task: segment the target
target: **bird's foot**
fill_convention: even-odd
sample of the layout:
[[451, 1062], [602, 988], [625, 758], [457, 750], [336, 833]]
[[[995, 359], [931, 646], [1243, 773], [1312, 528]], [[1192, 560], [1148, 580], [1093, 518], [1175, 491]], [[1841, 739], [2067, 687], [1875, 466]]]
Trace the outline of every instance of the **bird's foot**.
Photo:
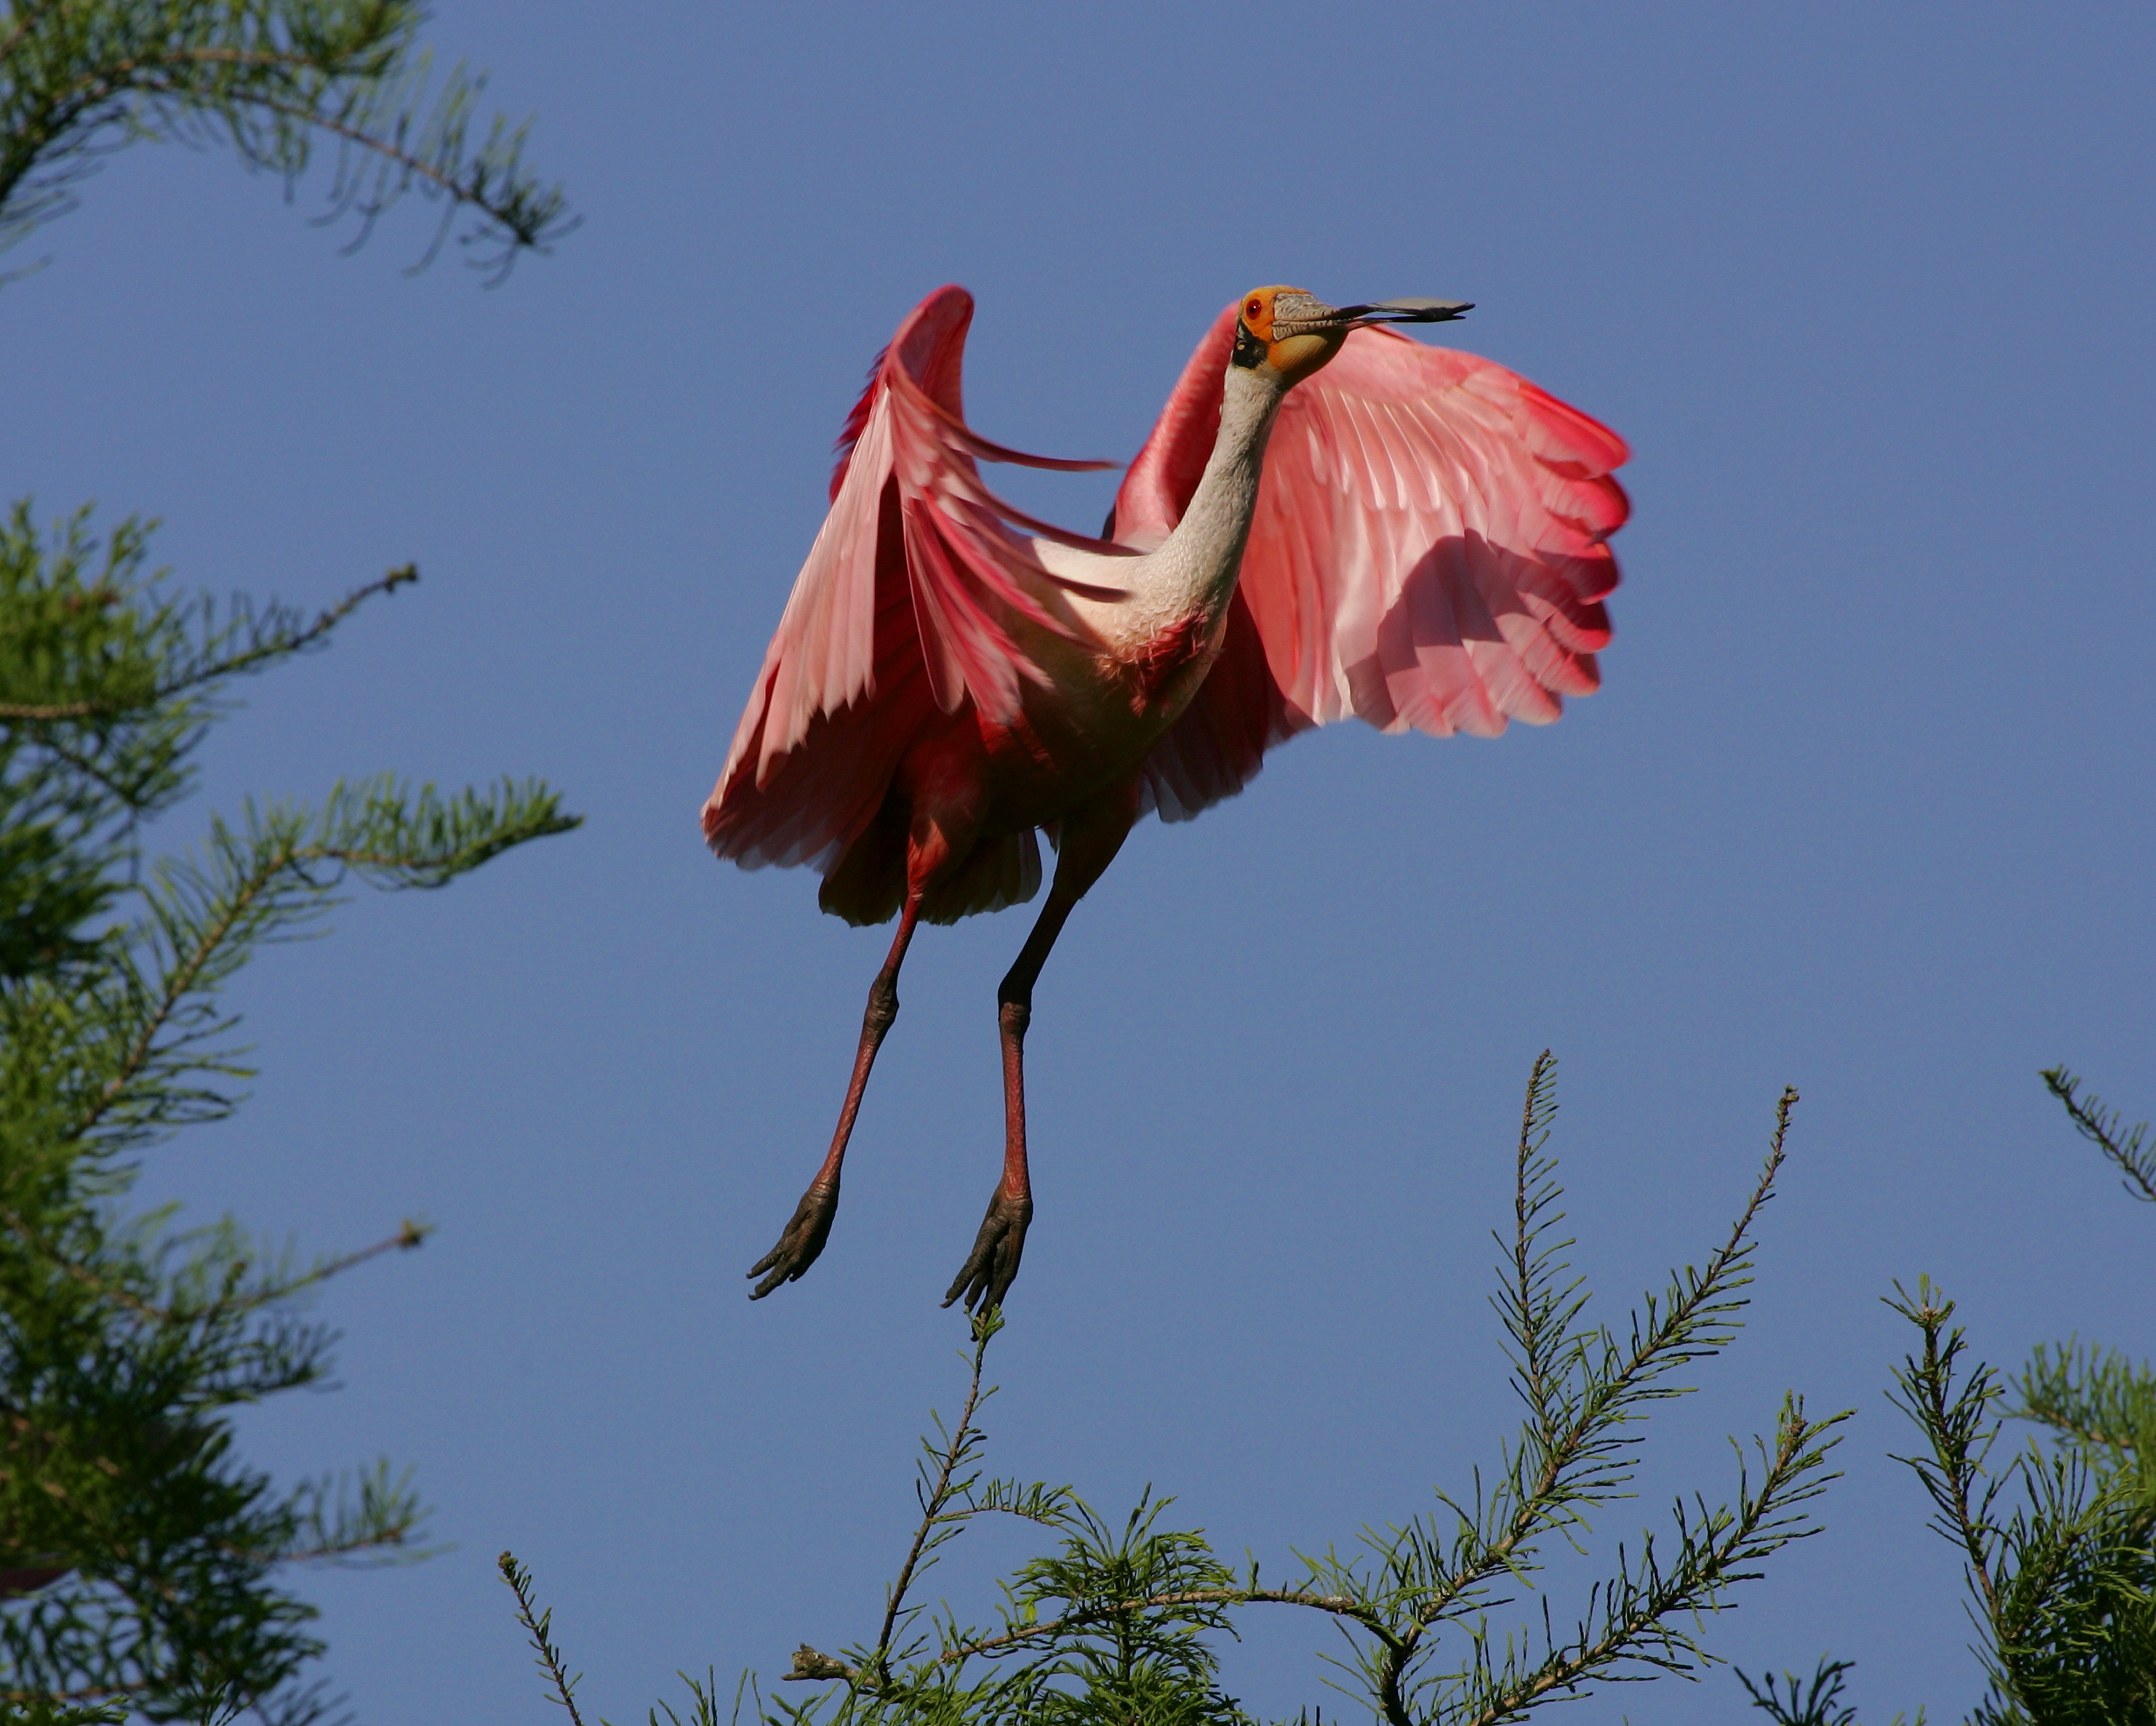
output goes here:
[[839, 1201], [837, 1184], [812, 1183], [804, 1194], [775, 1246], [750, 1269], [746, 1276], [764, 1278], [750, 1294], [751, 1300], [762, 1298], [782, 1283], [802, 1276], [825, 1247]]
[[999, 1183], [968, 1257], [950, 1288], [942, 1304], [947, 1307], [962, 1298], [967, 1310], [983, 1310], [1000, 1306], [1019, 1269], [1024, 1240], [1034, 1207], [1029, 1193], [1014, 1196]]

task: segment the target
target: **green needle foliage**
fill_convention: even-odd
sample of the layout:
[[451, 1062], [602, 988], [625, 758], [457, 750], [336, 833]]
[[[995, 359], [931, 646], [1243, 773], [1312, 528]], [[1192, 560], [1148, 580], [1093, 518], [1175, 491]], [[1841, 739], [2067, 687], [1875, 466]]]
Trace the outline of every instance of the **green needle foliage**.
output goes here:
[[[1966, 1344], [1951, 1302], [1925, 1282], [1891, 1303], [1922, 1332], [1922, 1345], [1896, 1373], [1897, 1403], [1925, 1434], [1926, 1449], [1907, 1457], [1935, 1507], [1931, 1527], [1960, 1548], [1992, 1690], [1970, 1717], [1979, 1726], [2050, 1721], [2156, 1722], [2156, 1499], [2140, 1460], [2156, 1433], [2146, 1418], [2156, 1401], [2156, 1380], [2115, 1357], [2079, 1351], [2039, 1351], [2013, 1413], [2047, 1425], [2057, 1442], [2049, 1450], [2035, 1439], [1990, 1467], [2008, 1389], [1988, 1365], [1960, 1366]], [[2100, 1417], [2138, 1406], [2142, 1422], [2102, 1426]]]
[[[1554, 1063], [1546, 1051], [1533, 1070], [1517, 1153], [1514, 1228], [1503, 1237], [1498, 1309], [1526, 1420], [1501, 1452], [1493, 1485], [1383, 1530], [1365, 1530], [1349, 1552], [1295, 1558], [1284, 1586], [1217, 1558], [1200, 1531], [1163, 1525], [1171, 1501], [1147, 1496], [1123, 1519], [1103, 1517], [1066, 1487], [984, 1477], [983, 1368], [1000, 1312], [974, 1318], [968, 1387], [956, 1421], [925, 1439], [915, 1489], [922, 1515], [872, 1637], [834, 1657], [803, 1645], [786, 1678], [825, 1686], [806, 1702], [765, 1696], [747, 1680], [734, 1702], [771, 1726], [1250, 1726], [1250, 1716], [1221, 1690], [1209, 1636], [1235, 1631], [1244, 1608], [1282, 1606], [1319, 1614], [1347, 1633], [1340, 1685], [1392, 1726], [1496, 1726], [1602, 1682], [1692, 1673], [1714, 1658], [1698, 1640], [1707, 1615], [1781, 1548], [1815, 1531], [1806, 1506], [1833, 1477], [1824, 1468], [1843, 1414], [1813, 1422], [1794, 1395], [1785, 1398], [1773, 1437], [1740, 1448], [1732, 1499], [1680, 1498], [1663, 1529], [1616, 1551], [1567, 1624], [1544, 1598], [1538, 1619], [1500, 1629], [1492, 1618], [1531, 1591], [1552, 1540], [1584, 1552], [1597, 1509], [1628, 1496], [1650, 1405], [1690, 1390], [1682, 1375], [1732, 1341], [1752, 1273], [1755, 1223], [1774, 1190], [1795, 1093], [1784, 1094], [1766, 1163], [1736, 1221], [1706, 1260], [1646, 1296], [1619, 1331], [1590, 1321], [1587, 1292], [1567, 1269], [1555, 1159], [1548, 1152]], [[968, 1625], [914, 1600], [920, 1581], [970, 1521], [1014, 1515], [1049, 1530], [1059, 1544], [1002, 1583], [1002, 1605], [992, 1622]], [[577, 1718], [574, 1691], [524, 1569], [506, 1553], [501, 1563], [555, 1700]], [[721, 1702], [710, 1682], [690, 1680], [690, 1719], [716, 1726]]]
[[0, 251], [76, 206], [82, 182], [110, 154], [142, 140], [231, 147], [246, 164], [279, 175], [290, 190], [323, 145], [334, 155], [325, 219], [357, 218], [356, 245], [387, 210], [411, 192], [439, 205], [442, 217], [421, 265], [433, 258], [461, 213], [472, 263], [498, 281], [520, 250], [542, 250], [574, 226], [560, 187], [541, 184], [523, 166], [526, 130], [497, 115], [474, 136], [485, 78], [457, 66], [437, 82], [418, 36], [426, 11], [416, 0], [13, 0], [0, 10]]
[[2083, 1100], [2078, 1094], [2080, 1081], [2062, 1065], [2041, 1073], [2049, 1090], [2065, 1108], [2078, 1133], [2093, 1143], [2122, 1172], [2122, 1184], [2132, 1197], [2156, 1204], [2156, 1145], [2149, 1141], [2149, 1123], [2144, 1122], [2125, 1132], [2116, 1111], [2107, 1111], [2094, 1096]]
[[1785, 1672], [1779, 1681], [1771, 1674], [1757, 1685], [1740, 1670], [1736, 1674], [1757, 1708], [1766, 1711], [1782, 1726], [1856, 1726], [1856, 1710], [1841, 1702], [1846, 1675], [1855, 1663], [1822, 1659], [1808, 1685]]
[[[1921, 1277], [1913, 1295], [1898, 1286], [1888, 1303], [1918, 1329], [1921, 1341], [1894, 1373], [1893, 1401], [1919, 1432], [1923, 1448], [1898, 1459], [1914, 1470], [1934, 1509], [1929, 1526], [1960, 1551], [1988, 1691], [1968, 1717], [1972, 1726], [2045, 1726], [2049, 1722], [2095, 1723], [2098, 1726], [2156, 1726], [2156, 1373], [2116, 1352], [2073, 1342], [2035, 1349], [2028, 1369], [2010, 1384], [1986, 1362], [1967, 1362], [1967, 1341], [1950, 1298]], [[2042, 1075], [2077, 1128], [2124, 1172], [2130, 1194], [2156, 1198], [2156, 1169], [2145, 1124], [2127, 1134], [2095, 1098], [2080, 1099], [2076, 1078], [2061, 1067]], [[1743, 1679], [1756, 1705], [1785, 1726], [1853, 1726], [1856, 1714], [1838, 1705], [1846, 1662], [1822, 1662], [1808, 1696], [1790, 1677], [1786, 1695]], [[2042, 1434], [1998, 1454], [2006, 1419], [2031, 1422]]]
[[385, 1251], [417, 1248], [426, 1230], [410, 1221], [367, 1249], [310, 1262], [260, 1245], [231, 1221], [183, 1230], [169, 1210], [130, 1215], [124, 1202], [144, 1152], [181, 1128], [226, 1117], [249, 1075], [226, 987], [264, 945], [312, 933], [354, 882], [391, 890], [439, 887], [513, 847], [575, 825], [543, 786], [513, 782], [449, 796], [382, 776], [335, 787], [318, 807], [251, 803], [183, 855], [151, 856], [147, 826], [185, 795], [232, 681], [320, 647], [355, 606], [417, 579], [400, 569], [314, 617], [283, 606], [213, 605], [145, 572], [147, 530], [129, 521], [100, 543], [80, 515], [41, 538], [24, 505], [0, 530], [0, 1716], [29, 1721], [226, 1720], [242, 1708], [297, 1726], [324, 1708], [300, 1675], [320, 1648], [310, 1608], [279, 1580], [294, 1562], [394, 1560], [415, 1556], [424, 1511], [405, 1475], [384, 1463], [279, 1487], [235, 1454], [231, 1410], [325, 1379], [333, 1337], [300, 1306], [327, 1280]]

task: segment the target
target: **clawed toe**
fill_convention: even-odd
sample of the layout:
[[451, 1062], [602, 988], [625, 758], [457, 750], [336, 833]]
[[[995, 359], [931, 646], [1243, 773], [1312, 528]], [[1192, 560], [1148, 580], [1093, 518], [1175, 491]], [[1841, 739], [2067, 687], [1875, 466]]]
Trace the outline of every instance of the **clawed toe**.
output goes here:
[[837, 1188], [834, 1186], [812, 1185], [803, 1196], [775, 1247], [748, 1269], [747, 1277], [763, 1276], [750, 1296], [751, 1300], [761, 1299], [782, 1283], [801, 1277], [821, 1254], [829, 1237], [837, 1204]]
[[968, 1311], [1000, 1307], [1018, 1271], [1033, 1207], [1029, 1194], [1012, 1198], [1000, 1184], [991, 1200], [971, 1252], [941, 1303], [947, 1307], [962, 1299]]

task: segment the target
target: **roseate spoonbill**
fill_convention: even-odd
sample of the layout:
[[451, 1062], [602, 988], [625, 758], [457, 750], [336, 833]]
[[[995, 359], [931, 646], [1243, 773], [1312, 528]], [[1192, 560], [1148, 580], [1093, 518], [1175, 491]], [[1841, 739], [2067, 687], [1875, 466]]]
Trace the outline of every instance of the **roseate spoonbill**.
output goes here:
[[868, 1000], [850, 1082], [829, 1152], [775, 1246], [750, 1269], [754, 1299], [804, 1274], [823, 1248], [837, 1211], [843, 1160], [877, 1052], [898, 1011], [897, 976], [919, 922], [945, 923], [1030, 899], [1042, 878], [1037, 831], [1047, 832], [1057, 859], [1044, 906], [997, 994], [1005, 1100], [1004, 1169], [975, 1240], [943, 1303], [1000, 1304], [1017, 1271], [1031, 1214], [1022, 1058], [1035, 982], [1064, 924], [1146, 810], [1186, 820], [1246, 784], [1268, 749], [1300, 730], [1353, 714], [1384, 730], [1496, 735], [1510, 719], [1555, 720], [1564, 695], [1593, 691], [1617, 570], [1607, 542], [1629, 510], [1613, 472], [1629, 453], [1619, 437], [1498, 364], [1379, 327], [1457, 319], [1467, 306], [1420, 299], [1335, 308], [1296, 288], [1261, 287], [1225, 309], [1197, 346], [1096, 540], [1023, 515], [984, 488], [979, 461], [1074, 471], [1112, 465], [1027, 457], [981, 438], [963, 421], [960, 369], [972, 297], [946, 285], [913, 309], [878, 361], [842, 434], [829, 514], [798, 576], [702, 820], [712, 849], [744, 865], [814, 863], [822, 870], [821, 908], [858, 925], [899, 920]]

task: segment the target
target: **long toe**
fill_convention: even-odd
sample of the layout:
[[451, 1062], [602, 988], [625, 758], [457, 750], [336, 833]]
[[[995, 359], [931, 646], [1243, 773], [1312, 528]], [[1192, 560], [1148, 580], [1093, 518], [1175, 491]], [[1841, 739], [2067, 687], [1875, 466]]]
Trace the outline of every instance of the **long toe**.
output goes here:
[[761, 1299], [784, 1282], [800, 1278], [819, 1256], [828, 1239], [837, 1208], [837, 1189], [812, 1186], [802, 1198], [775, 1247], [748, 1269], [747, 1277], [763, 1277], [748, 1296], [753, 1300]]
[[782, 1238], [778, 1246], [754, 1264], [747, 1274], [751, 1278], [768, 1272], [749, 1295], [751, 1301], [762, 1298], [782, 1284], [802, 1276], [814, 1258], [799, 1259], [788, 1253], [786, 1241]]
[[971, 1252], [941, 1303], [946, 1307], [961, 1300], [968, 1312], [1001, 1306], [1018, 1271], [1032, 1208], [1030, 1197], [1013, 1201], [1000, 1188], [991, 1201]]

